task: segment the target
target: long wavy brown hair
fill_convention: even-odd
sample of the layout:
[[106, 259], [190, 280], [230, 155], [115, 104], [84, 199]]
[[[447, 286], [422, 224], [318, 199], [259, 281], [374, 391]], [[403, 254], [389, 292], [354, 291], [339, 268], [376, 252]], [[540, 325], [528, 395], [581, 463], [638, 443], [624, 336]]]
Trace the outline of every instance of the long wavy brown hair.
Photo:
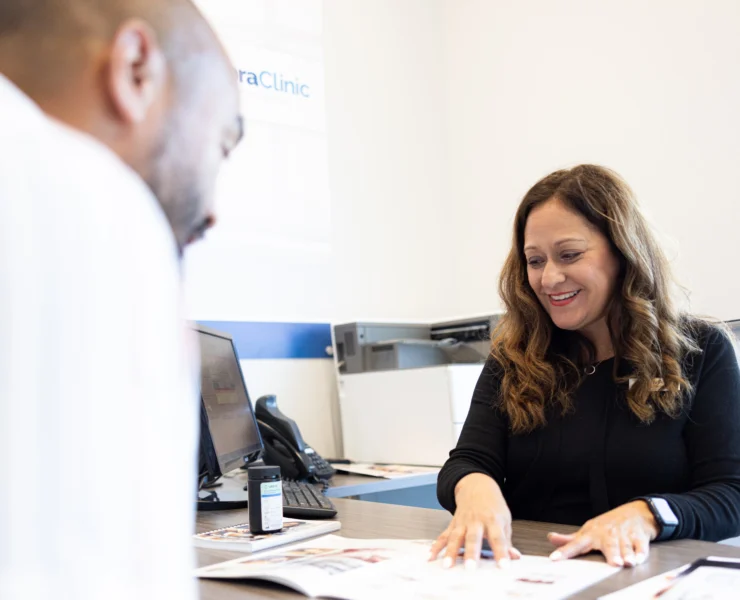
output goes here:
[[[501, 391], [497, 403], [507, 415], [514, 433], [529, 432], [546, 424], [547, 409], [554, 408], [566, 414], [572, 407], [572, 394], [580, 384], [584, 367], [595, 362], [595, 348], [584, 336], [556, 328], [528, 283], [526, 258], [523, 250], [525, 225], [533, 208], [555, 198], [583, 217], [607, 238], [620, 263], [619, 278], [607, 309], [607, 321], [615, 354], [614, 377], [619, 384], [634, 380], [626, 395], [628, 408], [639, 421], [649, 424], [661, 413], [676, 418], [692, 388], [683, 371], [683, 359], [690, 353], [698, 351], [693, 333], [697, 323], [678, 312], [671, 299], [672, 279], [667, 261], [637, 205], [633, 192], [617, 173], [601, 166], [581, 165], [570, 169], [557, 171], [540, 180], [527, 192], [516, 213], [512, 247], [501, 272], [499, 289], [506, 310], [492, 336], [492, 355], [502, 372]], [[618, 376], [618, 367], [626, 361], [630, 374]], [[662, 386], [654, 385], [661, 378]]]

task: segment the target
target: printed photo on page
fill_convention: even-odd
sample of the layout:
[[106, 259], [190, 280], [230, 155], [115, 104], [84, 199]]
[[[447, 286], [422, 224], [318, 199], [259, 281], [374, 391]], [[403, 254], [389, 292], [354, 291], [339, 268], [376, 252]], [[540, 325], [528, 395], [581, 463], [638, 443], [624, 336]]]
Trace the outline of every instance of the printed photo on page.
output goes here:
[[281, 545], [285, 545], [326, 534], [340, 529], [341, 523], [335, 520], [317, 521], [283, 518], [283, 529], [273, 533], [253, 534], [250, 530], [248, 521], [215, 530], [203, 532], [193, 536], [194, 544], [199, 547], [230, 550], [251, 553]]

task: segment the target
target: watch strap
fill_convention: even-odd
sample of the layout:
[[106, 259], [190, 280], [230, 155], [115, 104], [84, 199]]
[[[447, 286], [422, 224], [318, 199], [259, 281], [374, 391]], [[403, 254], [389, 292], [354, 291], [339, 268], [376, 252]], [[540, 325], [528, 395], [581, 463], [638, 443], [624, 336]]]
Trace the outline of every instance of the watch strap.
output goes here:
[[667, 522], [656, 505], [654, 497], [645, 496], [643, 497], [636, 498], [636, 500], [643, 500], [648, 506], [653, 515], [659, 530], [657, 535], [654, 541], [662, 541], [670, 539], [675, 532], [678, 526], [677, 520], [673, 522]]

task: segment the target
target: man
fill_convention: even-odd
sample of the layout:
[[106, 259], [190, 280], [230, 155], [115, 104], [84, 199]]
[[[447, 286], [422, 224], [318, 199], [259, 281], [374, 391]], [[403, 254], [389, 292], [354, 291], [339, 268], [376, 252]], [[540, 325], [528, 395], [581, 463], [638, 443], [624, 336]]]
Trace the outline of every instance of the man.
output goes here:
[[185, 246], [199, 238], [214, 221], [212, 200], [218, 164], [232, 151], [242, 134], [234, 72], [212, 31], [189, 0], [1, 0], [0, 5], [0, 533], [0, 599], [53, 598], [95, 599], [192, 598], [195, 590], [190, 536], [194, 520], [197, 408], [195, 353], [188, 345], [180, 307], [179, 257]]

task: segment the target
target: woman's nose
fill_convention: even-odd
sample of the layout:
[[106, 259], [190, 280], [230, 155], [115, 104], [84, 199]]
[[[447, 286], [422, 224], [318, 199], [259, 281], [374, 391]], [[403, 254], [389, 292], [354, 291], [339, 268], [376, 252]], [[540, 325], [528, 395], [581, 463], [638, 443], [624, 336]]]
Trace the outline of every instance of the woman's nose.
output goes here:
[[542, 285], [545, 290], [552, 289], [565, 280], [565, 276], [563, 272], [556, 263], [552, 261], [548, 261], [544, 267], [542, 277]]

